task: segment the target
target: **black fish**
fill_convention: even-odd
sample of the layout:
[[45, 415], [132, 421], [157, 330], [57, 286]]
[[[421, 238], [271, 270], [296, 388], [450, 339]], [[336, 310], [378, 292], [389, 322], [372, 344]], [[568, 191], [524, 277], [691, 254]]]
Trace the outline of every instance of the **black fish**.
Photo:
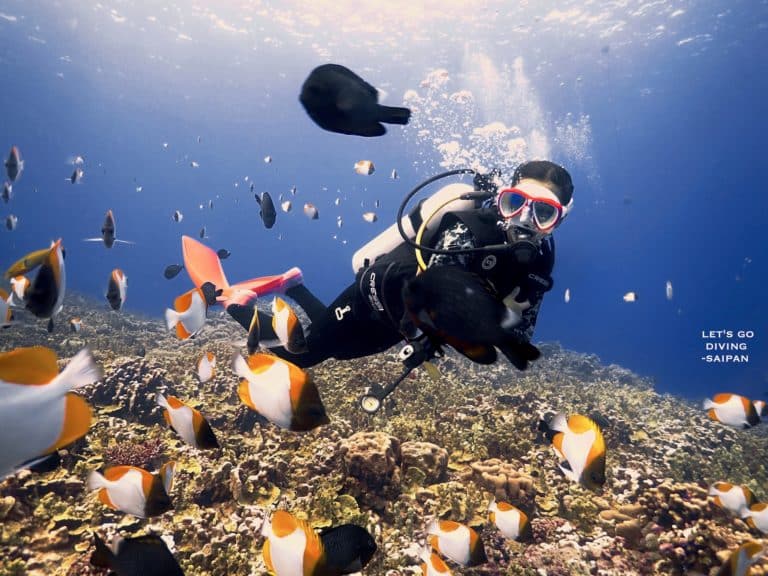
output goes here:
[[2, 198], [5, 203], [8, 203], [12, 197], [12, 185], [8, 182], [4, 182], [3, 187], [2, 194]]
[[133, 538], [126, 538], [116, 537], [111, 549], [94, 533], [94, 540], [96, 548], [90, 559], [90, 563], [94, 566], [111, 569], [119, 576], [183, 576], [183, 572], [164, 542], [157, 534], [150, 534]]
[[8, 176], [11, 183], [14, 183], [20, 175], [23, 170], [24, 162], [20, 157], [20, 153], [17, 147], [13, 146], [10, 151], [8, 159], [5, 161], [5, 165]]
[[320, 531], [320, 536], [326, 555], [326, 574], [350, 574], [361, 571], [369, 562], [377, 549], [376, 542], [366, 529], [353, 524], [345, 524]]
[[323, 129], [338, 133], [370, 137], [384, 135], [387, 129], [380, 123], [407, 124], [412, 112], [407, 108], [378, 105], [378, 93], [376, 89], [347, 68], [336, 64], [326, 64], [315, 68], [304, 82], [299, 99], [312, 120]]
[[496, 360], [495, 346], [520, 370], [526, 369], [529, 361], [537, 359], [540, 354], [537, 348], [515, 333], [513, 329], [520, 321], [519, 315], [508, 309], [488, 283], [475, 274], [455, 266], [433, 266], [407, 284], [403, 290], [403, 297], [408, 315], [415, 325], [432, 338], [450, 345], [469, 358], [481, 364], [490, 364]]
[[260, 195], [255, 193], [255, 197], [261, 208], [259, 213], [266, 228], [271, 230], [276, 220], [276, 210], [272, 199], [268, 192], [264, 192]]
[[171, 279], [176, 277], [184, 267], [183, 265], [179, 264], [171, 264], [166, 267], [164, 271], [164, 277], [167, 279]]
[[230, 250], [224, 249], [222, 248], [217, 251], [217, 256], [221, 259], [223, 260], [228, 258], [231, 254]]
[[206, 236], [206, 227], [204, 226], [200, 229], [199, 234], [199, 238], [204, 239]]
[[139, 346], [136, 352], [137, 356], [141, 357], [145, 357], [146, 355], [146, 347], [145, 349], [144, 345], [139, 345]]
[[32, 472], [39, 474], [50, 472], [59, 468], [61, 464], [61, 457], [59, 451], [54, 451], [53, 453], [27, 462], [21, 467], [27, 467]]
[[114, 244], [116, 236], [116, 228], [114, 216], [111, 209], [106, 213], [105, 221], [101, 229], [103, 242], [107, 248], [111, 248]]
[[217, 290], [214, 284], [210, 282], [206, 282], [202, 284], [200, 288], [207, 306], [214, 306], [217, 302], [217, 297], [223, 293], [223, 289], [219, 289]]

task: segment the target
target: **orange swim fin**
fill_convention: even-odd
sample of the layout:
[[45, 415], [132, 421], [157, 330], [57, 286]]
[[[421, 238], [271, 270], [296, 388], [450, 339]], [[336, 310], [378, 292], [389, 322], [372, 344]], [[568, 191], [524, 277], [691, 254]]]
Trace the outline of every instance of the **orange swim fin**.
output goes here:
[[301, 270], [295, 266], [283, 274], [250, 279], [230, 285], [224, 273], [220, 259], [215, 251], [189, 236], [182, 236], [182, 245], [184, 266], [192, 281], [197, 288], [208, 282], [214, 285], [216, 291], [221, 290], [221, 294], [217, 296], [217, 301], [223, 304], [225, 308], [232, 304], [246, 305], [256, 298], [275, 293], [281, 293], [294, 286], [301, 284], [303, 280]]

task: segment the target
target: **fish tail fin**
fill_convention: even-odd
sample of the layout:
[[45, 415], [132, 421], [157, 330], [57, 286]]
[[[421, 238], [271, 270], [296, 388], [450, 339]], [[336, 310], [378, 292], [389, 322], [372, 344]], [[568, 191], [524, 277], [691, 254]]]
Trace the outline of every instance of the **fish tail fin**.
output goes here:
[[59, 388], [66, 390], [76, 389], [99, 380], [103, 377], [102, 370], [96, 363], [89, 349], [85, 347], [73, 357], [63, 371], [57, 375], [51, 383], [52, 389]]
[[163, 465], [160, 469], [159, 474], [162, 480], [163, 486], [167, 494], [171, 495], [170, 494], [172, 488], [176, 464], [173, 460]]
[[715, 407], [716, 406], [714, 402], [709, 398], [707, 398], [703, 401], [702, 405], [704, 410], [708, 410]]
[[245, 359], [238, 353], [234, 353], [232, 361], [232, 365], [233, 369], [237, 376], [242, 378], [249, 379], [251, 375], [251, 372]]
[[402, 107], [379, 106], [379, 114], [378, 121], [385, 123], [406, 125], [409, 122], [411, 114], [410, 109]]
[[167, 400], [163, 394], [159, 392], [156, 395], [156, 403], [161, 407], [167, 409], [171, 408], [170, 407]]
[[180, 314], [172, 309], [165, 309], [165, 318], [167, 329], [171, 330], [176, 327], [176, 326], [180, 320]]
[[95, 471], [91, 471], [87, 479], [87, 488], [91, 491], [107, 487], [108, 486], [108, 482], [104, 476], [98, 471], [94, 470]]
[[569, 467], [565, 466], [561, 463], [559, 466], [560, 469], [567, 478], [575, 482], [579, 482], [580, 480], [578, 476]]

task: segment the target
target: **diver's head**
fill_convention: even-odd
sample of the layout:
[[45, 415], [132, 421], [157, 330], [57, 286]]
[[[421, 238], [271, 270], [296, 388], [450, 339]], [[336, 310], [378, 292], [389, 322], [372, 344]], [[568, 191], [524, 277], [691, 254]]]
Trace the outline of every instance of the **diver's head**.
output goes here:
[[573, 185], [570, 174], [562, 167], [549, 161], [530, 161], [517, 166], [509, 186], [500, 190], [497, 196], [497, 208], [502, 218], [509, 242], [527, 241], [538, 242], [559, 226], [568, 214], [573, 204]]

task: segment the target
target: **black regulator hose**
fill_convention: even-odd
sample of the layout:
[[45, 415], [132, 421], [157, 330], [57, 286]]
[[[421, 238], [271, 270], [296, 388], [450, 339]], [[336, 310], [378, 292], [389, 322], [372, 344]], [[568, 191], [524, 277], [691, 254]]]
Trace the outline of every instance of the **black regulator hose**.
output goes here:
[[[399, 207], [396, 220], [398, 230], [405, 243], [419, 250], [432, 254], [449, 255], [478, 253], [483, 252], [490, 252], [509, 249], [507, 244], [481, 247], [458, 249], [435, 249], [416, 242], [406, 235], [402, 222], [403, 216], [406, 207], [408, 203], [417, 193], [430, 184], [441, 179], [452, 176], [466, 174], [472, 174], [479, 175], [478, 171], [468, 168], [463, 169], [456, 169], [438, 174], [420, 183], [405, 196]], [[468, 192], [465, 196], [470, 197], [489, 197], [489, 193]]]

